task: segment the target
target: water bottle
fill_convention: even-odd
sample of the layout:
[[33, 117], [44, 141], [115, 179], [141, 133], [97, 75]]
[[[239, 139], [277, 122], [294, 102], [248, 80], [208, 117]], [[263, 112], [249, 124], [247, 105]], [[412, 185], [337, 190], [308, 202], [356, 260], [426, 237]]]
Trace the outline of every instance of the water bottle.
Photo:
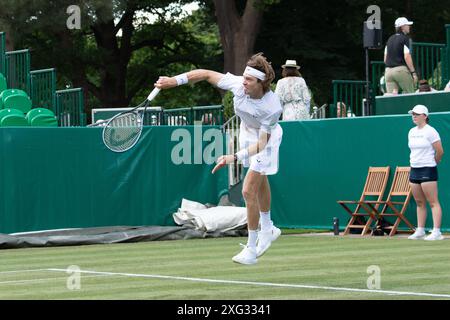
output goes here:
[[333, 220], [333, 227], [334, 235], [339, 235], [339, 219], [336, 217], [334, 217]]

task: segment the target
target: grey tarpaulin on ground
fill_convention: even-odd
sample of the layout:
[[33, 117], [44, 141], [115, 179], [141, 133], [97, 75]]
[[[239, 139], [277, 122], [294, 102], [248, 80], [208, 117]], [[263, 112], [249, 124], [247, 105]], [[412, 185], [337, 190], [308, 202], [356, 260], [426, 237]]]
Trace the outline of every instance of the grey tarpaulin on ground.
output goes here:
[[182, 226], [114, 226], [112, 227], [103, 227], [41, 231], [12, 234], [0, 234], [0, 249], [22, 248], [33, 247], [68, 246], [75, 245], [102, 244], [167, 240], [176, 240], [202, 238], [212, 238], [230, 236], [247, 236], [247, 231], [245, 228], [240, 230], [209, 232], [205, 232]]

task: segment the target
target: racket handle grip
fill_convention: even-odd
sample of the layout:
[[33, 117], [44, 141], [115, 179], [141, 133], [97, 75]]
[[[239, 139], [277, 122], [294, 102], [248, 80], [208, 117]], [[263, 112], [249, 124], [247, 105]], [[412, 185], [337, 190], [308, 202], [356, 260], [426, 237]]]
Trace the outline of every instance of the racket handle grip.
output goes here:
[[155, 87], [152, 91], [147, 98], [148, 101], [152, 101], [160, 91], [160, 89]]

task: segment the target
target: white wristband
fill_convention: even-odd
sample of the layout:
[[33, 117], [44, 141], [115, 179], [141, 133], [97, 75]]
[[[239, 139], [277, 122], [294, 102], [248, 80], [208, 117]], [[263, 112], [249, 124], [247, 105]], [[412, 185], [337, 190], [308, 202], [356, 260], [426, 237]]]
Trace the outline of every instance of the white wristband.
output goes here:
[[188, 83], [188, 80], [187, 73], [185, 73], [175, 76], [176, 81], [178, 86], [183, 85]]
[[243, 149], [239, 151], [235, 154], [237, 159], [237, 160], [242, 161], [240, 160], [247, 159], [249, 157], [249, 153], [247, 148]]

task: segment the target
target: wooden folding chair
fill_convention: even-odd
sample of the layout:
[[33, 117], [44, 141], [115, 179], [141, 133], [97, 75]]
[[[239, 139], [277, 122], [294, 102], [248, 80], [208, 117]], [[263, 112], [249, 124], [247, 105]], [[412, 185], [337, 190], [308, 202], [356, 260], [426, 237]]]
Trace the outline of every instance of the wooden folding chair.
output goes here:
[[[361, 235], [367, 234], [373, 221], [376, 220], [375, 212], [379, 205], [375, 203], [371, 206], [367, 206], [365, 202], [375, 198], [375, 201], [381, 201], [386, 187], [389, 176], [390, 166], [385, 167], [369, 167], [368, 173], [362, 194], [358, 201], [343, 201], [341, 200], [337, 201], [351, 216], [343, 234], [345, 235], [349, 234], [351, 229], [361, 229]], [[362, 225], [356, 223], [361, 217], [368, 217], [367, 221]], [[348, 205], [356, 205], [355, 210], [351, 210]]]
[[[396, 217], [395, 222], [389, 226], [383, 226], [382, 229], [390, 229], [389, 236], [395, 235], [398, 231], [399, 224], [403, 221], [409, 228], [406, 232], [414, 231], [414, 227], [405, 216], [405, 213], [411, 198], [412, 192], [409, 181], [410, 167], [396, 167], [395, 173], [389, 194], [385, 201], [367, 201], [366, 204], [370, 206], [375, 213], [377, 221], [376, 224], [380, 224], [385, 217]], [[382, 209], [379, 213], [375, 205], [383, 205]]]

